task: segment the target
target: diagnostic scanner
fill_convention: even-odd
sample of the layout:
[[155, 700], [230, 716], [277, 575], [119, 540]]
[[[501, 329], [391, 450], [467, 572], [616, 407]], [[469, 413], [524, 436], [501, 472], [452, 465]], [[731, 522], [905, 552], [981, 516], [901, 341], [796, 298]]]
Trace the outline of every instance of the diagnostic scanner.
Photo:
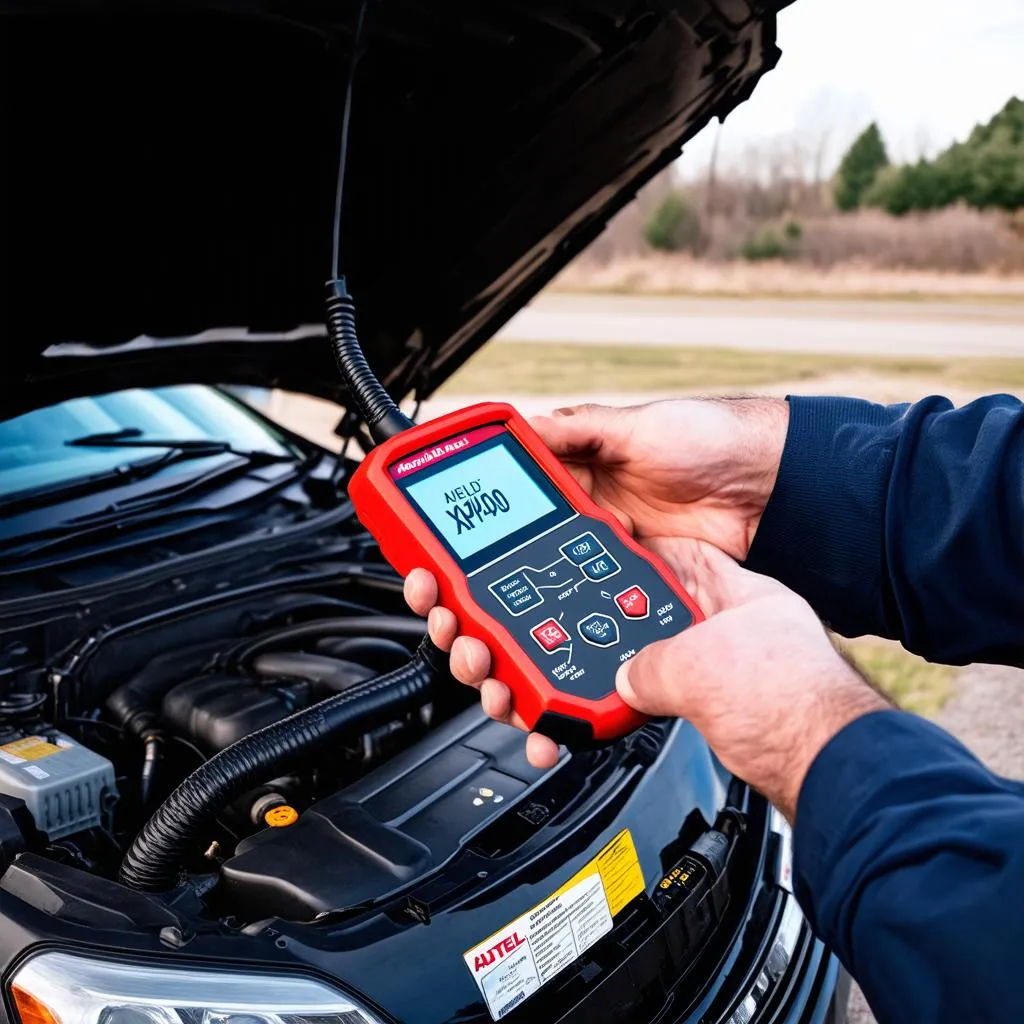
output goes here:
[[529, 727], [571, 747], [614, 739], [636, 729], [646, 719], [623, 702], [615, 690], [616, 669], [646, 645], [677, 633], [703, 617], [662, 561], [639, 546], [612, 515], [596, 505], [512, 406], [485, 402], [402, 431], [371, 450], [351, 478], [348, 491], [362, 522], [376, 538], [386, 559], [403, 576], [416, 567], [428, 568], [438, 580], [441, 604], [456, 613], [460, 633], [483, 641], [492, 655], [491, 675], [510, 686], [515, 709]]
[[377, 540], [384, 556], [403, 576], [418, 566], [430, 570], [438, 581], [441, 603], [457, 615], [459, 632], [483, 641], [491, 653], [493, 675], [511, 688], [514, 709], [528, 726], [572, 747], [613, 740], [644, 724], [644, 717], [624, 703], [615, 690], [616, 669], [646, 645], [675, 634], [703, 617], [662, 561], [640, 547], [611, 515], [594, 503], [520, 415], [508, 404], [484, 403], [417, 425], [404, 415], [369, 367], [357, 339], [354, 303], [339, 269], [344, 184], [354, 77], [367, 7], [364, 0], [356, 24], [341, 128], [330, 278], [326, 286], [327, 329], [336, 361], [351, 398], [351, 409], [364, 421], [373, 446], [349, 481], [348, 492], [361, 521]]

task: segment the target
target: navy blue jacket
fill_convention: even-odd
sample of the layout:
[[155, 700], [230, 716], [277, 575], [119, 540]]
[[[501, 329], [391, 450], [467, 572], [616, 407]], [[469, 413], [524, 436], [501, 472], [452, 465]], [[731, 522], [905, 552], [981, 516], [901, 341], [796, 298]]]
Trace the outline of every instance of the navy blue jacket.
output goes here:
[[[893, 638], [930, 660], [957, 663], [977, 661], [1024, 665], [1024, 408], [1016, 399], [998, 395], [955, 410], [946, 399], [930, 398], [913, 405], [886, 407], [849, 399], [790, 399], [790, 426], [777, 484], [747, 561], [749, 568], [775, 576], [808, 599], [825, 621], [844, 636], [870, 633]], [[794, 837], [796, 893], [807, 915], [861, 985], [880, 1022], [1024, 1021], [1024, 785], [994, 776], [951, 736], [920, 718], [893, 710], [863, 716], [840, 732], [816, 757], [799, 796]]]

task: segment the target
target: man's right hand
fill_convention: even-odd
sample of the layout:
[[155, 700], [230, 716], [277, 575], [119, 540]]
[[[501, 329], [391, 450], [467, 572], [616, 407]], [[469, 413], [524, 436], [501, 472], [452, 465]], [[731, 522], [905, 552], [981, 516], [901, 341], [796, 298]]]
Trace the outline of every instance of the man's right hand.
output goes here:
[[708, 541], [738, 560], [745, 558], [776, 479], [788, 425], [788, 405], [783, 399], [670, 400], [626, 408], [585, 405], [558, 410], [552, 416], [533, 418], [531, 425], [598, 504], [612, 512], [641, 543], [663, 538], [688, 538]]
[[[832, 737], [857, 717], [889, 706], [835, 649], [818, 618], [807, 603], [776, 581], [741, 568], [732, 559], [705, 542], [679, 539], [655, 541], [654, 546], [709, 618], [675, 636], [650, 645], [620, 667], [616, 681], [619, 694], [629, 705], [649, 715], [685, 717], [698, 729], [727, 768], [760, 790], [792, 820], [803, 779], [814, 758]], [[413, 608], [428, 615], [428, 629], [436, 645], [451, 652], [451, 670], [457, 679], [480, 690], [484, 711], [501, 722], [526, 727], [515, 712], [509, 688], [490, 676], [491, 659], [487, 647], [474, 637], [458, 636], [455, 616], [446, 609], [430, 606], [437, 597], [436, 581], [424, 570], [416, 570], [407, 577], [406, 594]], [[527, 756], [536, 767], [550, 767], [558, 761], [558, 747], [547, 737], [534, 733], [528, 737]]]
[[802, 783], [815, 757], [840, 730], [860, 716], [892, 707], [836, 649], [818, 617], [804, 600], [776, 580], [748, 571], [707, 543], [679, 540], [661, 544], [659, 552], [678, 572], [684, 587], [695, 595], [708, 619], [674, 636], [649, 645], [620, 667], [616, 679], [618, 693], [627, 704], [649, 715], [681, 717], [693, 723], [727, 769], [755, 787], [793, 822]]

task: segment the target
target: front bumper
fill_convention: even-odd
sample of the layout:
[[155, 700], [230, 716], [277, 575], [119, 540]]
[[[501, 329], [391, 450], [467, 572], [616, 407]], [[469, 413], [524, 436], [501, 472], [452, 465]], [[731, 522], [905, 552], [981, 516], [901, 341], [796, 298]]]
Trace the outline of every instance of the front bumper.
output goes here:
[[[813, 938], [790, 890], [789, 826], [741, 784], [732, 784], [691, 728], [680, 722], [647, 764], [601, 759], [577, 814], [530, 826], [515, 808], [534, 807], [577, 777], [552, 775], [463, 843], [441, 871], [397, 892], [385, 902], [307, 924], [268, 920], [229, 934], [216, 926], [176, 937], [160, 915], [147, 920], [148, 899], [88, 877], [88, 892], [69, 893], [65, 876], [44, 880], [39, 865], [0, 878], [0, 962], [6, 979], [22, 958], [45, 945], [148, 963], [154, 971], [171, 964], [312, 975], [350, 992], [385, 1020], [489, 1024], [490, 1019], [462, 953], [542, 901], [589, 862], [622, 828], [631, 830], [644, 877], [644, 890], [616, 916], [614, 929], [502, 1020], [511, 1022], [635, 1022], [723, 1024], [843, 1021], [847, 983], [835, 959]], [[488, 764], [506, 765], [505, 738], [469, 717], [450, 726], [460, 740], [490, 751]], [[662, 885], [688, 857], [699, 864], [681, 893], [665, 895]], [[710, 820], [727, 849], [699, 848]], [[390, 769], [394, 784], [407, 788], [407, 774], [397, 758]], [[104, 929], [94, 924], [100, 901], [108, 923]], [[508, 830], [528, 826], [532, 840]], [[415, 776], [427, 771], [416, 759]], [[439, 733], [442, 752], [451, 744]]]
[[[645, 932], [637, 920], [635, 934], [644, 936], [630, 949], [629, 921], [620, 923], [612, 937], [626, 953], [574, 1006], [552, 1016], [560, 1024], [608, 1021], [676, 1022], [680, 1024], [738, 1024], [814, 1022], [818, 1024], [841, 1024], [845, 1021], [850, 979], [830, 951], [815, 937], [789, 886], [790, 850], [788, 824], [773, 810], [769, 816], [769, 834], [750, 900], [744, 908], [737, 907], [729, 885], [742, 875], [742, 865], [736, 865], [736, 843], [722, 859], [717, 871], [706, 872], [688, 853], [657, 888], [651, 902], [662, 917], [654, 932]], [[680, 873], [699, 882], [687, 893], [669, 882]], [[678, 891], [674, 905], [665, 899], [662, 890]], [[638, 919], [650, 908], [645, 906], [633, 912]]]

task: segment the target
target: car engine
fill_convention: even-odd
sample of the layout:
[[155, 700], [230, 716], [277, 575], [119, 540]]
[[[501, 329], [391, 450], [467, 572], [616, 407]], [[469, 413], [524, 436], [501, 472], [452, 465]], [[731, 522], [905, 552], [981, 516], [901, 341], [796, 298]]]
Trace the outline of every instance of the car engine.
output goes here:
[[246, 905], [246, 889], [228, 909], [223, 894], [232, 888], [220, 868], [259, 835], [294, 824], [308, 808], [354, 784], [475, 703], [473, 693], [451, 682], [445, 657], [424, 639], [425, 624], [405, 609], [399, 581], [345, 508], [327, 531], [280, 543], [260, 557], [192, 558], [155, 586], [95, 588], [96, 600], [55, 611], [53, 595], [46, 595], [46, 614], [28, 613], [0, 634], [0, 870], [21, 853], [146, 892], [220, 889], [207, 901], [236, 917], [254, 919], [271, 907]]

